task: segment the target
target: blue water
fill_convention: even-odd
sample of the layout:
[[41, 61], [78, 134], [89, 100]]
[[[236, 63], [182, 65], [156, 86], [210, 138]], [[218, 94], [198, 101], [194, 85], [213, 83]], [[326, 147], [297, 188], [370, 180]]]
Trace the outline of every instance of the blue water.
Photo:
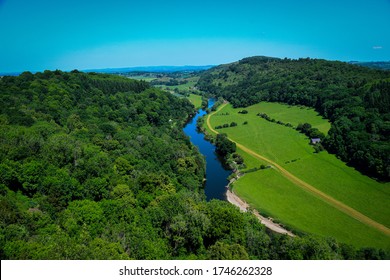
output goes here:
[[[215, 152], [215, 146], [209, 142], [204, 139], [204, 135], [196, 130], [196, 125], [197, 119], [202, 116], [206, 114], [205, 110], [200, 109], [194, 117], [183, 129], [185, 134], [189, 136], [191, 141], [194, 145], [198, 147], [200, 153], [204, 155], [206, 160], [206, 175], [205, 192], [207, 200], [215, 199], [226, 200], [226, 188], [225, 188], [228, 183], [227, 179], [231, 172], [231, 171], [226, 169], [218, 158]], [[209, 99], [208, 108], [212, 107], [215, 102], [213, 99]]]

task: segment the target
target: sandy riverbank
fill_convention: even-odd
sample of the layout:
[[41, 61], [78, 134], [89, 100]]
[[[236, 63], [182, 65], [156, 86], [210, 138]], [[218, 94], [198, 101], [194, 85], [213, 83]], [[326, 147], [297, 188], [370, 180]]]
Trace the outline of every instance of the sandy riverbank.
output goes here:
[[[286, 234], [293, 237], [295, 236], [294, 234], [280, 226], [280, 225], [275, 223], [269, 219], [262, 216], [257, 212], [259, 211], [254, 210], [253, 213], [260, 221], [261, 223], [271, 230], [281, 234]], [[227, 198], [228, 201], [234, 205], [240, 208], [241, 211], [246, 212], [248, 211], [249, 205], [235, 194], [231, 191], [228, 189], [226, 194]]]

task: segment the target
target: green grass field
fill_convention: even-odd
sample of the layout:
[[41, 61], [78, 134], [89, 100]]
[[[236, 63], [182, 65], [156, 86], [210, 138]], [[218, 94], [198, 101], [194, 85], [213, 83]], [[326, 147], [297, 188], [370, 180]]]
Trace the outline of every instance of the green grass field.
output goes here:
[[195, 81], [190, 81], [184, 84], [172, 86], [161, 85], [161, 87], [165, 89], [166, 88], [170, 88], [168, 89], [174, 90], [176, 88], [179, 90], [189, 90], [189, 89], [194, 87], [196, 83]]
[[234, 184], [234, 191], [252, 206], [257, 209], [262, 213], [269, 216], [293, 229], [303, 232], [309, 232], [317, 235], [334, 237], [338, 240], [359, 247], [369, 246], [372, 247], [389, 247], [389, 238], [378, 231], [361, 223], [301, 189], [296, 186], [273, 169], [266, 169], [246, 174]]
[[305, 122], [310, 123], [313, 127], [317, 128], [326, 135], [330, 128], [330, 122], [323, 118], [313, 109], [308, 107], [300, 106], [292, 106], [276, 103], [267, 102], [263, 102], [252, 106], [254, 110], [258, 110], [260, 112], [265, 113], [274, 119], [279, 120], [285, 123], [290, 123], [296, 127], [299, 123], [303, 123]]
[[[269, 122], [257, 116], [260, 111], [276, 119], [296, 125], [301, 122], [307, 122], [318, 128], [324, 132], [328, 131], [330, 125], [328, 121], [321, 118], [314, 110], [273, 103], [261, 103], [246, 108], [249, 114], [238, 114], [239, 109], [233, 109], [230, 104], [211, 117], [210, 121], [212, 127], [235, 121], [239, 126], [217, 130], [227, 134], [233, 140], [277, 163], [294, 175], [325, 193], [355, 209], [370, 218], [388, 227], [390, 226], [390, 184], [381, 184], [359, 173], [325, 151], [318, 154], [314, 153], [313, 147], [309, 145], [309, 138], [291, 128]], [[253, 173], [249, 173], [235, 183], [234, 190], [257, 209], [271, 216], [296, 229], [325, 236], [333, 236], [341, 241], [359, 246], [390, 247], [390, 237], [357, 221], [310, 194], [299, 188], [285, 178], [277, 174], [275, 170], [262, 170]], [[239, 152], [243, 155], [248, 169], [259, 166], [263, 163], [240, 150]], [[243, 126], [244, 121], [249, 123]], [[290, 205], [295, 205], [293, 210]]]
[[201, 108], [202, 101], [202, 97], [200, 95], [190, 94], [190, 96], [188, 98], [189, 100], [195, 107], [197, 109]]
[[140, 75], [138, 76], [132, 76], [129, 78], [137, 80], [143, 80], [147, 82], [150, 82], [156, 79], [157, 78], [145, 76]]

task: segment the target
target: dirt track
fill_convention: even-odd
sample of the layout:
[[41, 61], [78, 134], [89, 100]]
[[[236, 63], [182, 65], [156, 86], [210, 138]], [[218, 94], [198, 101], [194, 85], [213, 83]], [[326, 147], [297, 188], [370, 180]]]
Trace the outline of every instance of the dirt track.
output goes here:
[[[315, 188], [315, 187], [303, 181], [289, 172], [281, 166], [265, 157], [258, 154], [252, 150], [241, 144], [229, 138], [229, 140], [235, 143], [242, 150], [256, 158], [266, 162], [272, 166], [276, 170], [280, 172], [282, 176], [283, 176], [292, 182], [297, 186], [301, 188], [324, 201], [325, 202], [339, 210], [353, 218], [369, 226], [370, 226], [387, 235], [390, 236], [390, 229], [383, 225], [375, 221], [356, 210], [339, 201]], [[206, 121], [208, 128], [216, 134], [219, 133], [211, 127], [210, 122], [210, 117], [225, 107], [229, 103], [224, 103], [218, 110], [207, 116], [207, 121]]]

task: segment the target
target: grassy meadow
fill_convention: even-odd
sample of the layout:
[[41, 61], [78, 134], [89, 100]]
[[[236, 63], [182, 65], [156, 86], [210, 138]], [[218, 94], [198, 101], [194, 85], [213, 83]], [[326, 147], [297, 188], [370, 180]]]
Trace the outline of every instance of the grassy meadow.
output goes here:
[[186, 83], [178, 85], [172, 86], [161, 85], [161, 87], [165, 89], [166, 88], [171, 89], [169, 90], [174, 90], [176, 88], [179, 90], [189, 90], [189, 89], [194, 87], [196, 85], [196, 81], [187, 81]]
[[132, 76], [129, 78], [137, 80], [142, 80], [148, 82], [150, 82], [156, 79], [155, 77], [143, 76], [144, 75], [140, 75], [136, 76]]
[[261, 113], [265, 113], [270, 116], [270, 117], [285, 123], [290, 123], [296, 127], [300, 123], [306, 122], [311, 124], [315, 128], [317, 128], [326, 135], [329, 130], [331, 125], [329, 121], [321, 117], [313, 108], [302, 106], [293, 106], [281, 104], [280, 103], [262, 102], [261, 104], [257, 104], [251, 107], [255, 110], [261, 110]]
[[201, 108], [202, 101], [202, 97], [199, 95], [194, 94], [190, 94], [188, 98], [189, 100], [195, 107], [197, 109]]
[[277, 221], [299, 232], [308, 232], [319, 235], [333, 237], [342, 242], [360, 247], [368, 246], [377, 247], [388, 247], [389, 237], [343, 213], [307, 192], [297, 187], [291, 182], [282, 176], [275, 169], [266, 169], [246, 174], [234, 184], [234, 191], [254, 208], [259, 210], [262, 214], [273, 217]]
[[[325, 133], [329, 130], [330, 124], [313, 110], [303, 107], [291, 106], [274, 103], [261, 103], [245, 108], [249, 114], [239, 114], [240, 109], [233, 109], [230, 103], [211, 117], [210, 122], [212, 127], [235, 121], [239, 126], [219, 129], [218, 133], [227, 133], [231, 139], [262, 155], [278, 164], [300, 179], [376, 221], [388, 227], [390, 226], [390, 184], [382, 184], [361, 174], [325, 151], [317, 154], [309, 144], [310, 140], [304, 135], [289, 127], [269, 122], [257, 116], [257, 113], [265, 113], [273, 118], [295, 126], [299, 123], [306, 122], [310, 123]], [[358, 246], [390, 247], [390, 237], [350, 217], [329, 205], [325, 202], [296, 186], [273, 169], [269, 169], [248, 173], [234, 184], [234, 190], [255, 208], [261, 212], [271, 216], [292, 228], [325, 236], [332, 236], [341, 241]], [[248, 169], [260, 166], [263, 162], [242, 151], [238, 151], [244, 158]]]

